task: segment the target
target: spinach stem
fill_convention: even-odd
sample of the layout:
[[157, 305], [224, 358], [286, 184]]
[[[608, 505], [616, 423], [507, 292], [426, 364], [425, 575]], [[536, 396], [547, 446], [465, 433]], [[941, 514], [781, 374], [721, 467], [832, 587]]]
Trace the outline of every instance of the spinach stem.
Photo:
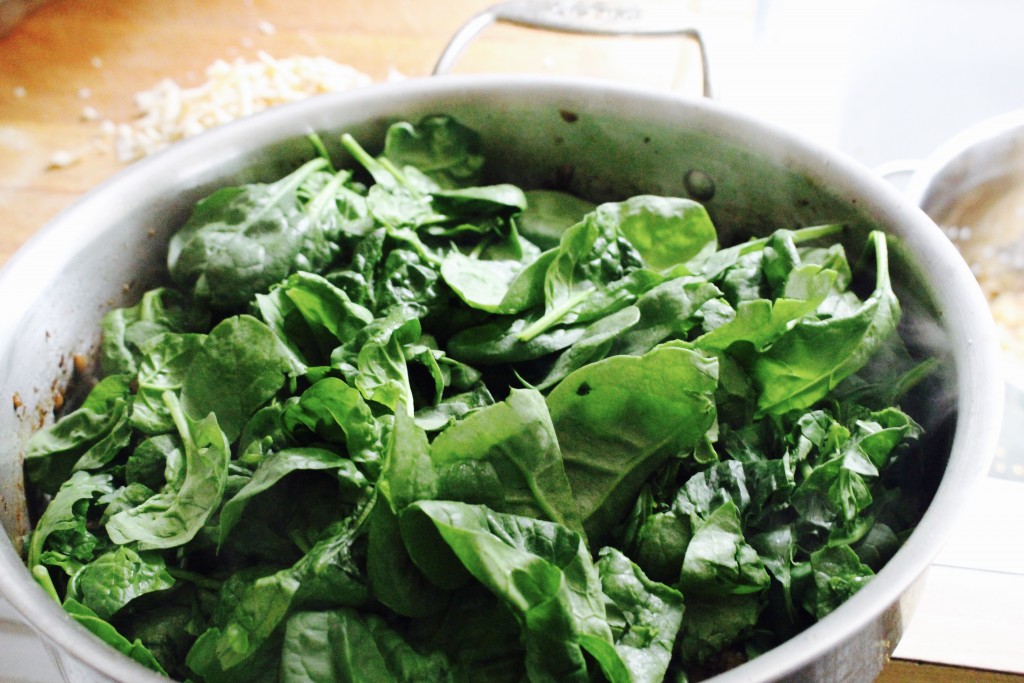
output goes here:
[[476, 245], [474, 247], [468, 255], [470, 258], [478, 260], [487, 248], [493, 242], [493, 238], [489, 237], [485, 237]]
[[332, 162], [328, 151], [320, 136], [314, 132], [309, 134], [307, 138], [320, 157], [327, 161], [329, 169], [333, 172], [337, 172]]
[[408, 189], [416, 192], [406, 176], [391, 160], [385, 157], [382, 157], [378, 160], [381, 165], [384, 168], [395, 177], [399, 184]]
[[376, 183], [388, 188], [393, 189], [399, 185], [399, 179], [383, 163], [368, 153], [355, 139], [350, 133], [344, 133], [341, 139], [342, 144], [352, 157], [370, 173]]
[[49, 574], [48, 570], [42, 565], [37, 564], [31, 568], [31, 574], [36, 581], [53, 600], [61, 605], [61, 600]]
[[890, 401], [895, 405], [902, 401], [910, 391], [922, 381], [932, 375], [942, 365], [938, 358], [928, 358], [921, 362], [899, 380], [894, 387]]
[[307, 212], [314, 220], [319, 220], [331, 202], [335, 200], [339, 188], [345, 181], [347, 177], [343, 174], [337, 174], [319, 191], [307, 205]]
[[211, 578], [195, 572], [179, 568], [168, 566], [166, 571], [176, 580], [182, 580], [192, 583], [198, 587], [214, 591], [218, 591], [223, 584], [223, 581]]
[[518, 341], [529, 342], [560, 321], [577, 306], [588, 298], [593, 290], [584, 290], [570, 297], [554, 308], [548, 311], [540, 318], [517, 335]]
[[[794, 243], [798, 244], [833, 235], [843, 230], [844, 226], [841, 224], [822, 224], [824, 225], [813, 226], [802, 228], [792, 231]], [[763, 237], [740, 244], [736, 247], [740, 256], [755, 252], [763, 248], [768, 243], [769, 237]]]
[[394, 228], [388, 227], [388, 235], [395, 239], [404, 241], [416, 251], [418, 255], [430, 263], [438, 267], [443, 263], [443, 259], [432, 252], [421, 240], [416, 232], [408, 228]]
[[[737, 258], [763, 249], [769, 241], [769, 236], [750, 240], [716, 252], [698, 265], [698, 273], [708, 279], [714, 279], [726, 268], [734, 263]], [[844, 224], [825, 224], [792, 230], [793, 242], [797, 244], [833, 235], [844, 230]]]
[[[797, 244], [835, 235], [843, 230], [845, 226], [842, 224], [822, 224], [824, 225], [811, 226], [804, 228], [797, 229], [793, 231], [793, 240]], [[768, 238], [763, 238], [756, 241], [762, 246], [767, 243]]]
[[890, 288], [890, 283], [888, 261], [888, 245], [885, 234], [880, 231], [873, 231], [870, 236], [873, 241], [876, 257], [876, 293]]
[[267, 211], [271, 207], [276, 206], [285, 197], [296, 192], [301, 185], [312, 175], [328, 166], [328, 161], [318, 157], [305, 163], [289, 175], [281, 180], [274, 183], [270, 186], [273, 190], [268, 201], [262, 211]]

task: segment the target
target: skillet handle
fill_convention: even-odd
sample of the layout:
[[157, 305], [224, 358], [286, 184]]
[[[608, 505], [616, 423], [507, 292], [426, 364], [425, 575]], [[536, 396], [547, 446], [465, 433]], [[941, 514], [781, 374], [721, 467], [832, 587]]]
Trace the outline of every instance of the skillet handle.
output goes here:
[[574, 0], [511, 0], [494, 5], [470, 18], [450, 40], [433, 69], [433, 75], [447, 74], [464, 49], [490, 24], [503, 22], [525, 27], [576, 34], [634, 36], [644, 37], [679, 36], [689, 38], [697, 44], [701, 60], [703, 96], [712, 97], [706, 45], [699, 31], [677, 11], [668, 6], [646, 6], [610, 4], [602, 1]]

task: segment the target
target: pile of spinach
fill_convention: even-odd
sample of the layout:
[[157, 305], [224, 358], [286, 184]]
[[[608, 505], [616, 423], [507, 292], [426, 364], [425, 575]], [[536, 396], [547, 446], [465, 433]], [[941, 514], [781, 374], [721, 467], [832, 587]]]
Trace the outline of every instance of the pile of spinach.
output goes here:
[[[920, 426], [896, 406], [904, 390], [928, 369], [912, 361], [895, 331], [901, 312], [889, 280], [886, 238], [873, 233], [863, 260], [869, 283], [860, 296], [835, 225], [777, 231], [767, 237], [723, 248], [703, 205], [683, 198], [643, 196], [597, 206], [561, 192], [481, 184], [484, 160], [478, 135], [446, 116], [392, 125], [378, 157], [347, 136], [341, 141], [359, 168], [337, 171], [323, 152], [278, 182], [224, 188], [203, 199], [169, 244], [170, 285], [149, 291], [136, 306], [111, 311], [104, 320], [102, 376], [82, 405], [34, 435], [25, 454], [26, 477], [47, 503], [27, 544], [27, 563], [38, 582], [81, 624], [146, 667], [191, 681], [693, 681], [769, 648], [824, 616], [865, 584], [900, 544], [920, 513], [899, 490]], [[879, 355], [907, 370], [876, 382], [865, 370]]]

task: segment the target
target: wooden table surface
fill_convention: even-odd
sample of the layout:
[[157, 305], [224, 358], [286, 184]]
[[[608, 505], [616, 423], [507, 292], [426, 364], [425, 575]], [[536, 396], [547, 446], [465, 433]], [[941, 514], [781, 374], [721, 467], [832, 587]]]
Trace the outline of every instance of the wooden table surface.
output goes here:
[[[101, 121], [129, 122], [138, 112], [132, 95], [168, 77], [187, 88], [205, 81], [205, 69], [217, 59], [255, 59], [260, 50], [278, 58], [319, 55], [354, 67], [380, 82], [397, 73], [409, 78], [427, 76], [450, 37], [467, 18], [493, 4], [493, 0], [199, 0], [52, 0], [32, 12], [0, 39], [0, 265], [55, 214], [97, 184], [127, 166], [114, 155], [112, 139], [102, 130]], [[605, 77], [700, 92], [694, 46], [661, 39], [631, 40], [566, 37], [511, 27], [490, 28], [459, 62], [459, 71], [544, 71]], [[880, 681], [1010, 682], [1024, 677], [894, 660], [885, 670]], [[755, 1], [721, 0], [717, 3], [688, 2], [721, 20], [750, 21]], [[78, 161], [61, 169], [49, 164], [57, 152], [70, 152]], [[631, 51], [632, 63], [616, 58], [624, 50]], [[636, 58], [647, 60], [643, 69], [634, 68]]]

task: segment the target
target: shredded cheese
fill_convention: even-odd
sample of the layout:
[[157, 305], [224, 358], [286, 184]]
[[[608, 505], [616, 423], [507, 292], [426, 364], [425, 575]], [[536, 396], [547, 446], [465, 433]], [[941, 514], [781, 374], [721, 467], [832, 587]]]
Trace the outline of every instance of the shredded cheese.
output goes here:
[[76, 150], [61, 149], [54, 152], [49, 159], [47, 167], [48, 170], [61, 169], [71, 166], [81, 161], [82, 156], [80, 152]]
[[276, 59], [261, 51], [253, 62], [237, 59], [233, 61], [217, 60], [205, 70], [206, 81], [197, 87], [184, 88], [171, 79], [165, 79], [151, 89], [136, 94], [135, 101], [140, 113], [138, 118], [130, 123], [114, 124], [114, 142], [117, 159], [126, 162], [141, 158], [177, 141], [238, 118], [250, 115], [276, 105], [299, 100], [318, 94], [342, 91], [371, 84], [372, 79], [358, 70], [323, 57], [302, 56]]

